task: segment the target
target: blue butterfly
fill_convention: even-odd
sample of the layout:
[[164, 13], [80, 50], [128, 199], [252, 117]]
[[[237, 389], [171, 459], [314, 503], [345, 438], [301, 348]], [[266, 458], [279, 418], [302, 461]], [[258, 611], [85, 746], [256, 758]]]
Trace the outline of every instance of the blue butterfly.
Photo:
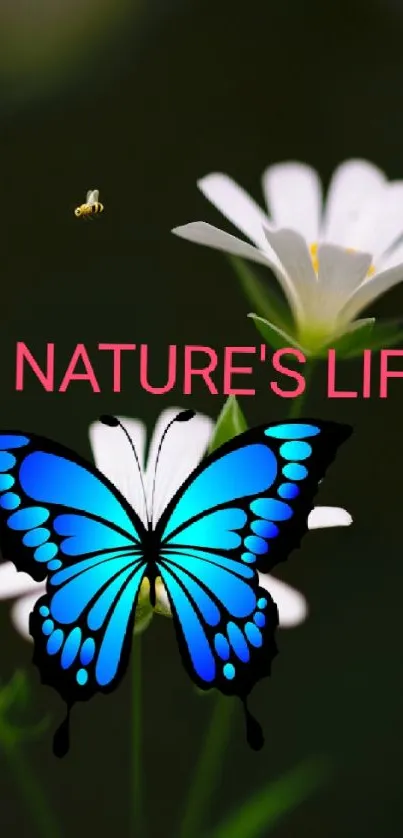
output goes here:
[[[203, 689], [216, 688], [226, 695], [238, 695], [244, 704], [249, 745], [257, 749], [264, 743], [261, 728], [247, 710], [246, 698], [257, 681], [270, 674], [272, 661], [277, 653], [275, 637], [279, 611], [267, 592], [259, 586], [257, 571], [268, 572], [300, 544], [319, 484], [340, 445], [350, 436], [352, 428], [331, 422], [307, 420], [275, 423], [244, 432], [205, 458], [178, 490], [154, 526], [152, 510], [147, 510], [147, 525], [107, 478], [73, 451], [49, 439], [18, 431], [0, 432], [0, 544], [3, 554], [38, 582], [46, 579], [46, 594], [38, 600], [30, 617], [30, 632], [34, 640], [34, 662], [40, 670], [42, 682], [55, 688], [68, 706], [67, 718], [54, 736], [54, 752], [61, 757], [68, 751], [68, 715], [74, 703], [114, 689], [124, 674], [129, 660], [137, 600], [142, 580], [149, 579], [151, 605], [155, 605], [155, 582], [161, 578], [169, 599], [183, 664], [194, 683]], [[141, 476], [138, 454], [126, 429], [115, 417], [100, 417], [113, 433], [124, 433]], [[182, 411], [167, 425], [161, 440], [154, 473], [154, 485], [161, 447], [172, 423], [191, 420], [194, 411]]]

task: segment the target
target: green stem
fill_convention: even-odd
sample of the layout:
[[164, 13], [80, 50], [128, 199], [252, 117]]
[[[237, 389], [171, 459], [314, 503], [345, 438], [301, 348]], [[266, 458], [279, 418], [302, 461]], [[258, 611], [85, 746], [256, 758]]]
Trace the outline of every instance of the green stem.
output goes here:
[[143, 785], [142, 781], [143, 777], [142, 754], [142, 701], [141, 678], [141, 648], [142, 638], [140, 633], [134, 637], [132, 657], [132, 823], [131, 834], [137, 838], [145, 838], [145, 829], [143, 805]]
[[305, 388], [302, 394], [298, 397], [293, 399], [290, 410], [288, 416], [291, 419], [295, 419], [300, 417], [303, 409], [306, 403], [307, 396], [309, 388], [311, 384], [314, 366], [313, 362], [307, 362], [305, 366]]
[[221, 769], [222, 760], [230, 735], [231, 724], [235, 706], [235, 700], [218, 693], [214, 700], [214, 706], [208, 730], [204, 738], [184, 811], [179, 830], [179, 838], [195, 838], [201, 831]]
[[0, 742], [22, 796], [31, 815], [33, 824], [35, 824], [38, 838], [60, 838], [62, 834], [47, 801], [36, 774], [32, 770], [18, 742], [2, 726], [0, 730]]

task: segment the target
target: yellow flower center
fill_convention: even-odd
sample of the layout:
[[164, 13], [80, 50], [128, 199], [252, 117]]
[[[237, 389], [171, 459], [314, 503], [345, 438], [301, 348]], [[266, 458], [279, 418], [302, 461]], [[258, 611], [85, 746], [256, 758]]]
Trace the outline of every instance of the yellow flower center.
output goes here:
[[[316, 242], [312, 244], [309, 247], [311, 258], [312, 263], [315, 273], [318, 273], [319, 268], [318, 245]], [[366, 275], [368, 278], [371, 277], [375, 274], [375, 267], [372, 263], [368, 270]], [[346, 248], [346, 252], [351, 253], [355, 252], [355, 248]]]

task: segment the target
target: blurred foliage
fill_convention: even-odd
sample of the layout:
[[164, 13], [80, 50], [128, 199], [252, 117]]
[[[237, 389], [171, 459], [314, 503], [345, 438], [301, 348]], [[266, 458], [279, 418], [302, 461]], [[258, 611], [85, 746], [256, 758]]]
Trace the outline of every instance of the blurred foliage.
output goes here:
[[121, 36], [144, 8], [146, 0], [74, 0], [56, 3], [52, 0], [18, 0], [2, 0], [0, 8], [0, 80], [4, 81], [2, 99], [18, 100], [45, 93], [57, 87], [61, 82], [86, 78], [95, 67], [102, 71], [102, 58], [107, 50], [109, 68], [113, 57], [116, 37]]
[[7, 685], [0, 687], [0, 753], [6, 758], [12, 776], [29, 813], [33, 832], [42, 838], [61, 838], [61, 833], [58, 823], [54, 815], [46, 793], [39, 780], [37, 769], [32, 770], [25, 755], [23, 745], [26, 741], [40, 737], [49, 725], [46, 718], [38, 723], [34, 724], [19, 721], [21, 714], [25, 715], [32, 710], [32, 698], [27, 677], [24, 671], [17, 671]]
[[330, 771], [327, 763], [317, 759], [312, 759], [303, 763], [278, 780], [270, 782], [233, 813], [229, 818], [210, 833], [209, 838], [260, 838], [269, 834], [281, 818], [299, 805], [329, 779]]
[[6, 686], [0, 685], [0, 746], [12, 745], [24, 740], [38, 737], [48, 728], [48, 718], [34, 724], [27, 724], [20, 721], [22, 715], [31, 710], [31, 694], [27, 677], [25, 672], [18, 670]]

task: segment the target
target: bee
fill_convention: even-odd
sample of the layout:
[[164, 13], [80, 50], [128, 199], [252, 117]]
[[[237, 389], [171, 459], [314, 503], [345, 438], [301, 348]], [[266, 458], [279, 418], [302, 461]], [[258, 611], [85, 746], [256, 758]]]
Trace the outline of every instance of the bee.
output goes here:
[[91, 218], [93, 214], [97, 214], [103, 212], [104, 208], [103, 204], [98, 201], [99, 195], [99, 190], [88, 190], [86, 198], [86, 202], [75, 209], [74, 213], [76, 217]]

